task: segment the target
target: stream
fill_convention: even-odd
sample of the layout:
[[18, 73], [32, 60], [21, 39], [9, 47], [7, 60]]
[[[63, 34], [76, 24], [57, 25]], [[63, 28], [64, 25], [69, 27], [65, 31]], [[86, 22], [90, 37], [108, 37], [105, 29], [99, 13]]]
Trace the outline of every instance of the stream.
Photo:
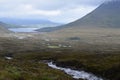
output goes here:
[[67, 74], [71, 76], [75, 79], [79, 79], [92, 80], [103, 80], [103, 79], [94, 75], [95, 74], [88, 73], [84, 71], [73, 70], [69, 68], [65, 68], [59, 67], [54, 64], [52, 63], [54, 62], [48, 62], [48, 64], [47, 62], [48, 66], [54, 69], [57, 69], [63, 71]]
[[[57, 69], [63, 71], [67, 74], [71, 76], [75, 79], [79, 79], [90, 80], [104, 80], [102, 78], [98, 77], [93, 74], [83, 71], [74, 70], [69, 68], [65, 68], [56, 66], [57, 65], [52, 63], [54, 62], [47, 62], [47, 65], [52, 68], [55, 69]], [[7, 56], [5, 56], [5, 59], [9, 60], [13, 59], [13, 57]], [[46, 62], [45, 60], [44, 62]]]

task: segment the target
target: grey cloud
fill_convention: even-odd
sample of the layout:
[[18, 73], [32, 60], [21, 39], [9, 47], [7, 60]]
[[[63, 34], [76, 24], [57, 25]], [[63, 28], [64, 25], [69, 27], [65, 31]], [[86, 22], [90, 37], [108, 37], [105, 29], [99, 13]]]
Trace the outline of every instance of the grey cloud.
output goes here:
[[44, 10], [53, 10], [60, 9], [69, 8], [67, 9], [81, 5], [85, 5], [89, 6], [87, 5], [91, 6], [95, 6], [99, 5], [105, 1], [109, 1], [107, 0], [3, 0], [5, 1], [0, 1], [0, 7], [6, 9], [4, 8], [9, 9], [9, 8], [13, 9], [18, 6], [24, 4], [30, 4], [34, 6], [36, 8]]
[[[76, 19], [81, 17], [82, 16], [86, 14], [90, 11], [97, 7], [99, 5], [106, 1], [111, 1], [109, 0], [0, 0], [0, 17], [17, 17], [15, 18], [24, 17], [39, 18], [43, 18], [50, 19], [55, 21], [58, 20], [56, 21], [70, 22]], [[52, 16], [44, 15], [45, 12], [51, 13], [53, 10], [56, 14], [56, 10], [57, 12], [59, 9], [60, 13], [59, 12], [58, 16]], [[25, 9], [24, 5], [31, 5], [27, 7], [26, 8], [26, 9]], [[85, 7], [87, 9], [82, 9]], [[27, 13], [26, 10], [27, 8], [27, 12], [28, 11]], [[80, 10], [75, 10], [78, 9]]]

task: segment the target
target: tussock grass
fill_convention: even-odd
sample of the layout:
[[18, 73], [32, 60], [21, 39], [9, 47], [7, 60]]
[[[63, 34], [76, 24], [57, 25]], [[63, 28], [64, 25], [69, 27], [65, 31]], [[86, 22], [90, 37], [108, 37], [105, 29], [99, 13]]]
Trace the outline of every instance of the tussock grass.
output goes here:
[[107, 78], [111, 80], [119, 80], [120, 78], [120, 74], [119, 76], [120, 72], [119, 68], [120, 66], [120, 56], [119, 52], [110, 52], [112, 53], [108, 52], [100, 53], [91, 52], [90, 50], [90, 52], [86, 51], [88, 52], [83, 51], [79, 52], [81, 51], [71, 51], [69, 49], [67, 50], [68, 49], [64, 50], [58, 53], [58, 52], [51, 50], [35, 53], [31, 53], [22, 55], [22, 56], [21, 58], [20, 54], [16, 55], [17, 60], [18, 59], [33, 60], [37, 61], [44, 60], [52, 60], [59, 66], [66, 67], [70, 67], [74, 69], [78, 69], [82, 70], [80, 69], [87, 71], [87, 72], [91, 72], [99, 76], [101, 76], [105, 78]]
[[20, 61], [22, 60], [15, 60], [15, 59], [10, 61], [2, 59], [0, 59], [0, 66], [1, 64], [0, 69], [0, 80], [73, 80], [71, 77], [62, 72], [61, 71], [52, 69], [48, 67], [45, 63], [32, 61], [24, 60]]

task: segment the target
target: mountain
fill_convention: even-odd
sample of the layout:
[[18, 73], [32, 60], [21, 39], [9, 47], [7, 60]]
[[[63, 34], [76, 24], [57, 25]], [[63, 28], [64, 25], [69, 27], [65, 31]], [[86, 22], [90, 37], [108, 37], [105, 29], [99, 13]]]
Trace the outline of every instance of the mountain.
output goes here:
[[48, 20], [38, 19], [26, 19], [12, 18], [0, 18], [1, 21], [9, 24], [22, 25], [28, 25], [39, 24], [52, 23], [54, 23]]
[[120, 19], [120, 1], [110, 1], [112, 2], [108, 2], [104, 3], [101, 5], [96, 9], [95, 10], [84, 17], [74, 22], [67, 25], [65, 26], [70, 26], [85, 27], [101, 27], [116, 28], [120, 28], [120, 21], [119, 23]]
[[16, 25], [20, 25], [22, 27], [28, 26], [39, 25], [46, 25], [47, 24], [48, 25], [59, 24], [48, 20], [42, 19], [30, 19], [24, 18], [26, 19], [13, 18], [0, 18], [0, 22], [1, 21], [5, 23]]
[[[100, 27], [101, 28], [120, 28], [120, 1], [118, 0], [114, 0], [112, 1], [106, 2], [102, 4], [97, 8], [93, 11], [80, 19], [77, 20], [71, 23], [61, 26], [53, 28], [46, 29], [46, 30], [44, 28], [44, 31], [52, 31], [58, 30], [63, 28], [67, 28], [68, 26], [68, 28], [73, 27], [88, 28]], [[37, 30], [40, 31], [42, 30]]]
[[9, 25], [2, 22], [0, 22], [0, 33], [8, 33], [12, 31], [10, 31], [6, 28], [4, 27], [8, 26], [9, 26]]

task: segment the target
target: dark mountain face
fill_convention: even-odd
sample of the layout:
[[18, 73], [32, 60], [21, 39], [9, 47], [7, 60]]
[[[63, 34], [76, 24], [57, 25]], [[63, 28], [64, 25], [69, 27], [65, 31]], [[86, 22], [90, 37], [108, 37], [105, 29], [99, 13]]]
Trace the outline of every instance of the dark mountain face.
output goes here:
[[120, 28], [120, 21], [119, 23], [120, 19], [120, 1], [110, 1], [112, 2], [108, 2], [104, 3], [101, 5], [96, 9], [95, 10], [84, 17], [83, 18], [76, 21], [65, 26], [70, 26], [85, 27], [107, 27], [116, 28]]
[[[96, 27], [109, 28], [120, 28], [120, 1], [116, 0], [111, 1], [107, 2], [106, 2], [102, 4], [97, 8], [93, 11], [82, 18], [71, 23], [61, 26], [53, 28], [42, 29], [47, 32], [48, 31], [53, 31], [65, 28], [69, 27], [67, 28], [73, 27], [88, 28]], [[38, 30], [41, 31], [43, 30]]]

